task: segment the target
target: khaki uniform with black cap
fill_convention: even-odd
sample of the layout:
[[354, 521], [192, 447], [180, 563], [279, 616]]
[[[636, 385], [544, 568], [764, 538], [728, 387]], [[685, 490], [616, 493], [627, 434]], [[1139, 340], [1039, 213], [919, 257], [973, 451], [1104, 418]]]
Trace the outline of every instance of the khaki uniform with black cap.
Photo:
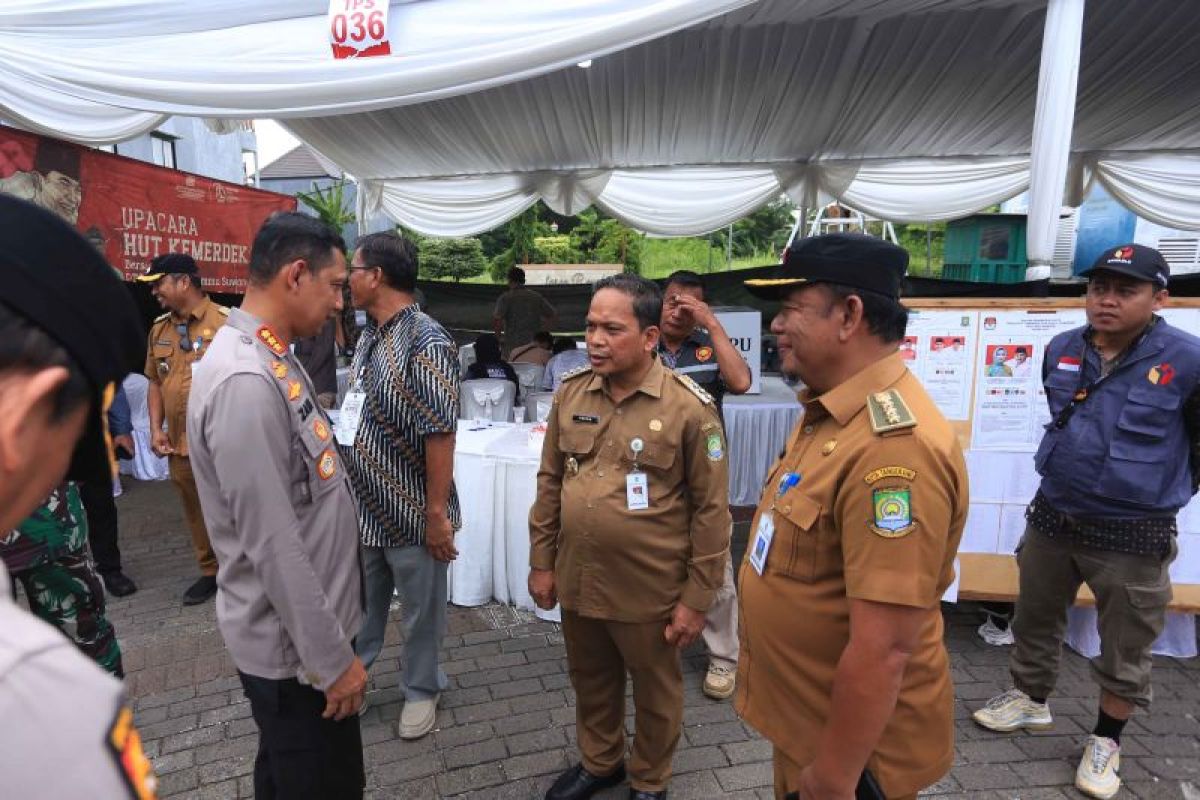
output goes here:
[[[814, 760], [834, 708], [835, 676], [851, 636], [850, 602], [857, 599], [920, 609], [924, 617], [917, 645], [904, 668], [895, 708], [866, 765], [888, 798], [912, 797], [946, 773], [953, 760], [953, 695], [939, 602], [953, 578], [952, 564], [966, 518], [968, 486], [964, 460], [953, 430], [896, 351], [822, 394], [800, 393], [804, 413], [770, 473], [751, 527], [750, 544], [739, 574], [741, 647], [735, 704], [737, 712], [774, 744], [776, 797], [796, 791], [800, 772]], [[809, 283], [834, 283], [896, 299], [907, 262], [906, 252], [881, 240], [854, 234], [833, 234], [797, 241], [774, 277], [745, 283], [756, 296], [780, 300]]]
[[[1164, 258], [1152, 248], [1131, 244], [1107, 250], [1088, 270], [1088, 325], [1056, 335], [1047, 346], [1042, 376], [1051, 419], [1034, 460], [1041, 484], [1026, 513], [1027, 527], [1017, 551], [1020, 585], [1012, 627], [1015, 641], [1009, 665], [1014, 686], [973, 713], [974, 721], [990, 730], [1047, 729], [1053, 724], [1047, 700], [1056, 685], [1068, 611], [1082, 582], [1095, 594], [1101, 651], [1090, 663], [1093, 678], [1102, 690], [1098, 718], [1076, 772], [1076, 787], [1090, 795], [1106, 799], [1119, 792], [1120, 736], [1135, 707], [1147, 709], [1151, 702], [1151, 647], [1163, 628], [1172, 594], [1169, 567], [1177, 553], [1176, 514], [1191, 500], [1200, 484], [1200, 339], [1171, 325], [1153, 313], [1155, 300], [1165, 301], [1170, 268]], [[1121, 314], [1122, 305], [1136, 310], [1118, 333], [1098, 314]]]
[[[184, 318], [169, 312], [157, 318], [150, 330], [144, 372], [145, 377], [161, 390], [167, 436], [172, 450], [168, 457], [169, 474], [179, 493], [201, 575], [211, 580], [196, 584], [207, 586], [205, 591], [190, 589], [183, 599], [187, 605], [203, 602], [214, 593], [218, 562], [206, 529], [189, 456], [186, 419], [193, 374], [196, 366], [207, 352], [217, 332], [225, 323], [230, 311], [205, 296]], [[170, 275], [189, 275], [198, 280], [198, 269], [194, 260], [186, 254], [173, 253], [154, 259], [146, 274], [138, 277], [139, 282], [152, 284]]]
[[[682, 676], [678, 653], [665, 639], [664, 630], [677, 603], [706, 612], [722, 582], [729, 547], [728, 472], [726, 445], [714, 402], [696, 383], [667, 369], [655, 358], [639, 389], [619, 404], [613, 404], [603, 378], [586, 367], [565, 375], [549, 415], [535, 501], [530, 514], [531, 568], [554, 570], [572, 684], [576, 694], [578, 741], [583, 766], [593, 777], [624, 774], [625, 673], [632, 675], [636, 734], [628, 769], [633, 789], [663, 793], [671, 776], [671, 760], [681, 732], [683, 708]], [[630, 475], [644, 474], [645, 506], [631, 499]]]
[[[0, 796], [28, 798], [39, 797], [153, 798], [155, 790], [154, 772], [144, 753], [121, 683], [83, 656], [68, 639], [14, 604], [6, 571], [0, 566], [0, 763]], [[106, 438], [104, 412], [118, 382], [138, 363], [143, 339], [136, 309], [123, 286], [95, 248], [57, 217], [30, 204], [0, 194], [0, 305], [50, 336], [67, 351], [89, 382], [91, 410], [87, 429], [77, 448], [68, 475], [73, 480], [111, 480], [115, 470]], [[5, 509], [23, 514], [32, 509]]]

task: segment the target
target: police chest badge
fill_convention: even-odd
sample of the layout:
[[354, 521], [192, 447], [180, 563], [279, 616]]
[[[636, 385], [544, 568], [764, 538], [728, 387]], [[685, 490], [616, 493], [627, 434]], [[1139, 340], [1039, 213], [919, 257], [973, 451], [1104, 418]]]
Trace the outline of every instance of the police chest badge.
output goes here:
[[318, 476], [323, 480], [328, 480], [333, 477], [336, 472], [336, 457], [331, 450], [325, 450], [319, 458], [317, 465]]
[[915, 526], [912, 519], [911, 502], [911, 490], [906, 488], [874, 489], [872, 495], [874, 516], [873, 523], [869, 526], [874, 533], [885, 538], [900, 538], [909, 534]]

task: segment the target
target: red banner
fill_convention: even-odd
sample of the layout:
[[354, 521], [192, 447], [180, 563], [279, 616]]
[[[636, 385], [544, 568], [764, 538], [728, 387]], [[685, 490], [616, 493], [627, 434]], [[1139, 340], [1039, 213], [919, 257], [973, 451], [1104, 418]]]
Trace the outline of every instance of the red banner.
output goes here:
[[178, 171], [0, 126], [0, 191], [28, 199], [64, 217], [106, 254], [107, 260], [128, 280], [144, 273], [155, 256], [170, 252], [187, 252], [197, 260], [205, 290], [244, 293], [251, 246], [258, 228], [274, 211], [295, 211], [297, 201], [292, 197]]

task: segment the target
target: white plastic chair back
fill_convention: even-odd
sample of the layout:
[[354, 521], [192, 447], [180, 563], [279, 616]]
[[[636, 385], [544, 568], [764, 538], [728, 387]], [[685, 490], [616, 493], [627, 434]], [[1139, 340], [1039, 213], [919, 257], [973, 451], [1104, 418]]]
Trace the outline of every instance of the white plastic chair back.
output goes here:
[[528, 394], [524, 400], [526, 411], [525, 422], [543, 422], [547, 420], [554, 397], [554, 392], [539, 391]]
[[462, 419], [487, 420], [498, 422], [511, 421], [516, 393], [516, 386], [509, 380], [488, 378], [463, 381], [461, 385], [460, 400], [460, 415]]
[[458, 351], [461, 371], [461, 375], [465, 376], [470, 365], [476, 362], [476, 357], [474, 343], [462, 345]]
[[527, 398], [531, 393], [539, 392], [544, 373], [544, 366], [532, 363], [518, 363], [512, 364], [520, 385], [522, 399]]

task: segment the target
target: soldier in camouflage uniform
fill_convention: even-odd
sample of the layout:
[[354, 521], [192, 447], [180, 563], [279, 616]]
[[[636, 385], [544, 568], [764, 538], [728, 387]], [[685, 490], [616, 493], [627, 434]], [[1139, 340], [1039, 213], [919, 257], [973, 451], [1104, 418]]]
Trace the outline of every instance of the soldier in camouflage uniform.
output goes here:
[[88, 530], [84, 511], [77, 487], [72, 483], [63, 483], [15, 530], [0, 536], [0, 557], [15, 580], [20, 582], [34, 614], [60, 630], [101, 667], [119, 677], [123, 677], [121, 654], [113, 627], [104, 614], [105, 604], [103, 588], [88, 549]]

